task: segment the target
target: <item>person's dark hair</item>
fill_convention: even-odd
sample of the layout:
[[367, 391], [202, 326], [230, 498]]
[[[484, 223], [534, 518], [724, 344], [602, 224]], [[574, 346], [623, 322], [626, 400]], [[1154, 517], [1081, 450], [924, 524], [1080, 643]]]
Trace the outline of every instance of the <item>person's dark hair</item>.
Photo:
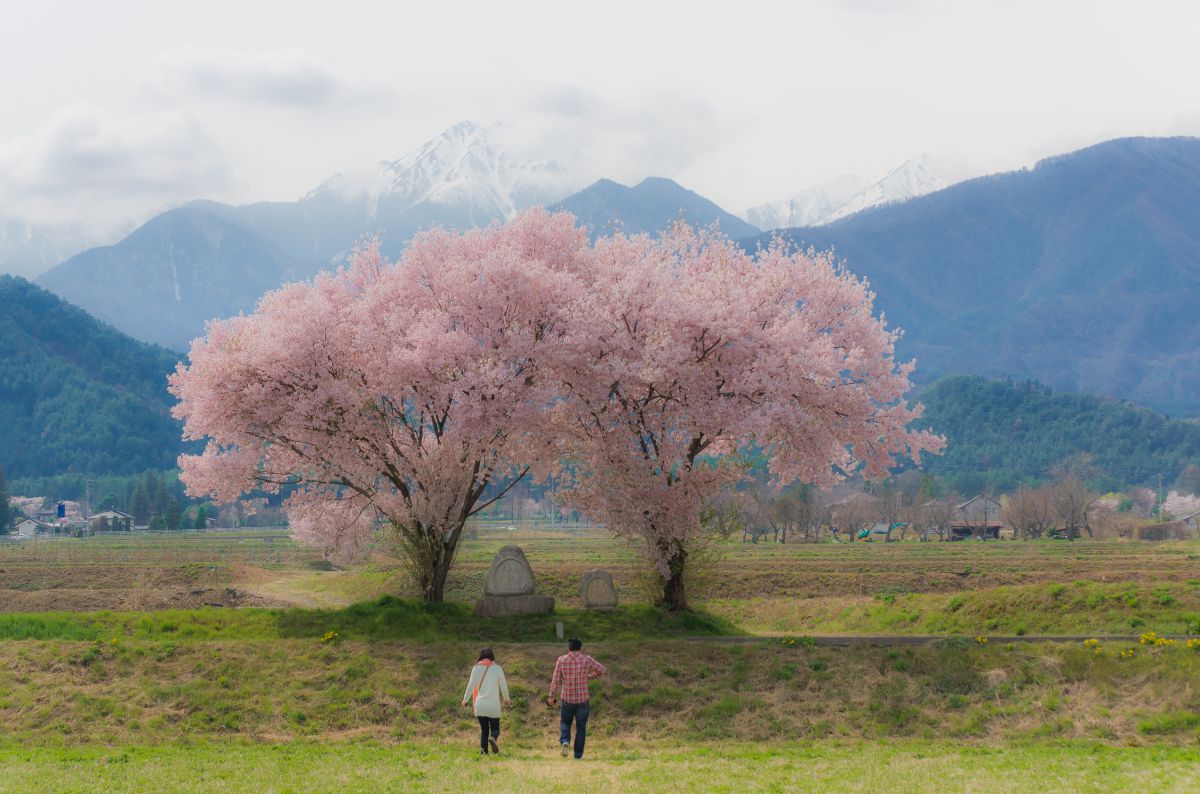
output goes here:
[[570, 651], [577, 651], [581, 650], [582, 646], [582, 641], [577, 638], [571, 638], [568, 642], [568, 647]]
[[485, 659], [492, 661], [494, 661], [494, 654], [492, 648], [488, 647], [481, 650], [478, 657], [477, 661], [481, 661]]

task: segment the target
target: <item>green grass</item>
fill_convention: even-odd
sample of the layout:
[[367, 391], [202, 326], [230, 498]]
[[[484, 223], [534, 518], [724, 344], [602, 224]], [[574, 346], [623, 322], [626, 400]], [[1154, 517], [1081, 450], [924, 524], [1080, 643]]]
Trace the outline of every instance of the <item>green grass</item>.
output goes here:
[[785, 634], [1018, 635], [1137, 634], [1150, 629], [1162, 634], [1200, 634], [1200, 578], [1182, 582], [1168, 582], [1157, 584], [1107, 583], [1088, 581], [1000, 587], [961, 593], [901, 593], [883, 590], [871, 598], [790, 599], [786, 598], [726, 599], [706, 603], [705, 608], [749, 633]]
[[685, 746], [669, 741], [650, 743], [591, 740], [587, 757], [581, 763], [559, 758], [552, 742], [504, 744], [502, 756], [479, 758], [466, 735], [458, 742], [408, 742], [401, 744], [366, 742], [258, 744], [225, 742], [112, 747], [0, 746], [0, 792], [37, 790], [48, 792], [187, 792], [464, 791], [517, 792], [544, 790], [655, 792], [665, 790], [727, 792], [930, 792], [991, 792], [1102, 791], [1189, 792], [1200, 786], [1200, 757], [1194, 749], [1149, 747], [1116, 748], [1084, 743], [1045, 743], [995, 748], [934, 743], [801, 742], [765, 747], [756, 744], [707, 742]]
[[651, 606], [635, 605], [607, 612], [566, 608], [549, 615], [527, 616], [500, 619], [479, 617], [464, 603], [429, 604], [386, 596], [338, 610], [292, 608], [283, 610], [214, 608], [144, 612], [92, 612], [0, 613], [0, 640], [105, 640], [116, 638], [143, 640], [258, 640], [319, 637], [332, 630], [346, 639], [371, 640], [480, 641], [556, 641], [555, 622], [563, 621], [566, 632], [611, 640], [737, 634], [735, 627], [723, 620], [699, 613], [671, 613]]
[[[1200, 652], [1178, 645], [1158, 648], [1136, 646], [1132, 658], [1120, 654], [1130, 646], [1102, 646], [1100, 655], [1082, 645], [985, 645], [954, 639], [930, 646], [829, 648], [777, 643], [739, 644], [676, 640], [603, 642], [586, 635], [587, 646], [611, 671], [592, 685], [593, 729], [598, 736], [631, 739], [671, 737], [694, 740], [722, 738], [770, 743], [822, 736], [1016, 741], [1047, 736], [1132, 743], [1196, 744], [1200, 734], [1186, 715], [1200, 711]], [[7, 736], [24, 740], [153, 744], [167, 737], [273, 739], [359, 735], [383, 739], [441, 740], [469, 734], [475, 721], [458, 703], [479, 642], [351, 641], [328, 643], [307, 639], [189, 641], [0, 641], [0, 719]], [[513, 704], [505, 713], [506, 736], [531, 743], [557, 724], [543, 700], [560, 643], [513, 645], [490, 641], [507, 675]]]

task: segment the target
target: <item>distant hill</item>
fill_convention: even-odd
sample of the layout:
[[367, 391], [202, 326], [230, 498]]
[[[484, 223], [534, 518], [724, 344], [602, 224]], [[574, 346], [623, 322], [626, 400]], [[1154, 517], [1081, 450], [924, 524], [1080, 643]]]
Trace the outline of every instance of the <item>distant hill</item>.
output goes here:
[[674, 221], [685, 220], [693, 225], [707, 226], [716, 221], [724, 233], [734, 239], [758, 234], [760, 230], [724, 210], [709, 200], [669, 179], [649, 177], [631, 188], [603, 178], [585, 189], [550, 206], [551, 211], [571, 211], [591, 232], [593, 237], [620, 231], [627, 234], [650, 233], [665, 231]]
[[1168, 419], [1163, 415], [1128, 402], [1084, 394], [1059, 393], [1032, 381], [1016, 382], [968, 376], [952, 376], [934, 382], [918, 396], [926, 410], [918, 425], [931, 428], [947, 437], [945, 453], [925, 459], [927, 471], [960, 482], [963, 493], [988, 483], [1007, 490], [1027, 479], [1049, 479], [1053, 466], [1075, 453], [1086, 452], [1095, 455], [1095, 462], [1112, 487], [1158, 484], [1159, 475], [1169, 485], [1188, 463], [1200, 463], [1200, 422]]
[[116, 245], [90, 249], [69, 259], [39, 277], [36, 282], [132, 337], [185, 351], [193, 337], [202, 332], [206, 320], [252, 311], [261, 295], [287, 281], [311, 275], [287, 256], [235, 223], [197, 207], [183, 207], [155, 217]]
[[[786, 234], [799, 245], [835, 249], [853, 272], [867, 276], [891, 325], [906, 329], [898, 351], [917, 358], [919, 379], [957, 372], [1035, 379], [1058, 388], [1124, 397], [1172, 414], [1200, 416], [1200, 139], [1196, 138], [1119, 139], [1041, 162], [1035, 168], [968, 181], [906, 202], [873, 208], [826, 226], [787, 230]], [[744, 241], [748, 247], [767, 240], [765, 236]]]
[[19, 277], [0, 276], [0, 461], [11, 479], [71, 472], [121, 474], [174, 467], [180, 448], [181, 427], [168, 413], [172, 400], [166, 390], [166, 377], [181, 357], [176, 353], [132, 340], [63, 300]]

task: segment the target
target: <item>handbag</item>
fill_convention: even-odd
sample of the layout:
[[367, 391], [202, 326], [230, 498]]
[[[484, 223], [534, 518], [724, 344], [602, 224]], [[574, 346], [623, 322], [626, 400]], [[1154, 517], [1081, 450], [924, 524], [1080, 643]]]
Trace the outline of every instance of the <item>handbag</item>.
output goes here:
[[473, 704], [478, 700], [481, 685], [485, 679], [487, 674], [490, 670], [491, 664], [485, 666], [485, 669], [478, 682], [473, 690], [472, 702]]

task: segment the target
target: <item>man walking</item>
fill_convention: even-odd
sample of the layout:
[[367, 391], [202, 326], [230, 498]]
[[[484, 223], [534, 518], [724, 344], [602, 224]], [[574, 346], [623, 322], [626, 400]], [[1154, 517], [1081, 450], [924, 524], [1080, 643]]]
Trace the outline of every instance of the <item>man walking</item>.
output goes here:
[[582, 759], [586, 738], [586, 726], [589, 715], [589, 696], [588, 681], [604, 674], [607, 669], [593, 658], [582, 653], [582, 641], [574, 637], [568, 641], [569, 652], [557, 659], [550, 687], [550, 694], [547, 701], [552, 707], [561, 693], [561, 706], [560, 710], [561, 728], [560, 733], [561, 755], [565, 758], [571, 748], [571, 725], [575, 723], [574, 756], [576, 760]]

